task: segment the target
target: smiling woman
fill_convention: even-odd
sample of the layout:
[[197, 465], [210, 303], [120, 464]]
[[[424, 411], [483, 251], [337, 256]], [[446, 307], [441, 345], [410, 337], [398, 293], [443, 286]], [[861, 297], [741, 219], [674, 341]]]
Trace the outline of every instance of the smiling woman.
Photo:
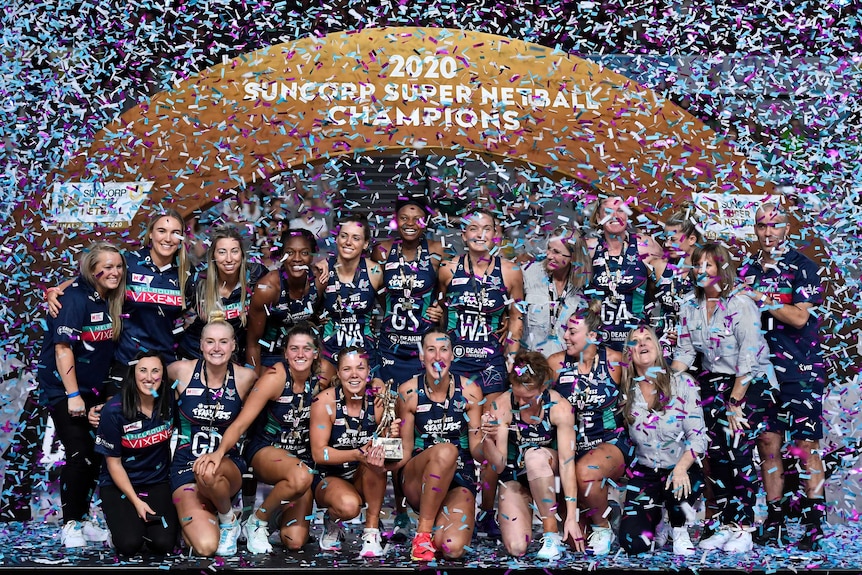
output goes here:
[[524, 278], [525, 301], [527, 305], [524, 317], [524, 341], [529, 349], [540, 351], [547, 357], [564, 349], [563, 334], [566, 329], [564, 320], [585, 304], [583, 289], [590, 281], [592, 274], [592, 264], [584, 241], [579, 233], [570, 229], [558, 229], [548, 240], [544, 261], [526, 263], [522, 266]]
[[754, 302], [738, 288], [736, 266], [728, 249], [719, 243], [709, 243], [695, 249], [691, 257], [693, 267], [698, 272], [695, 298], [685, 301], [680, 311], [679, 335], [672, 368], [676, 371], [689, 370], [699, 352], [702, 357], [702, 368], [697, 375], [703, 402], [703, 415], [710, 441], [707, 456], [715, 500], [719, 505], [719, 513], [713, 517], [714, 533], [699, 542], [700, 549], [716, 549], [732, 552], [749, 552], [752, 548], [752, 537], [749, 528], [754, 525], [755, 489], [756, 472], [753, 463], [753, 447], [764, 423], [763, 408], [769, 400], [771, 387], [777, 384], [774, 368], [769, 359], [769, 350], [761, 329], [761, 314]]
[[206, 257], [206, 267], [194, 275], [186, 285], [186, 295], [190, 303], [189, 307], [194, 314], [192, 322], [185, 330], [179, 349], [180, 355], [187, 359], [201, 359], [200, 347], [202, 332], [208, 317], [219, 309], [234, 329], [237, 345], [237, 359], [245, 358], [247, 314], [253, 286], [268, 271], [261, 264], [249, 262], [244, 241], [238, 230], [228, 225], [212, 231]]
[[256, 378], [253, 370], [231, 363], [231, 358], [236, 346], [233, 329], [218, 312], [204, 328], [201, 341], [202, 359], [173, 362], [168, 368], [169, 378], [178, 382], [176, 388], [180, 434], [171, 469], [171, 489], [185, 539], [197, 554], [205, 556], [219, 555], [228, 556], [235, 554], [240, 525], [231, 508], [231, 502], [241, 485], [241, 475], [248, 468], [236, 445], [224, 446], [228, 456], [216, 462], [204, 456], [218, 450], [229, 426], [238, 417], [244, 400]]
[[369, 367], [375, 375], [379, 369], [377, 342], [371, 330], [371, 318], [374, 310], [377, 294], [383, 283], [383, 276], [381, 267], [365, 256], [372, 236], [367, 220], [363, 215], [345, 215], [340, 221], [335, 233], [336, 255], [328, 259], [321, 280], [324, 285], [322, 321], [324, 354], [322, 385], [327, 386], [335, 371], [334, 365], [335, 357], [342, 349], [353, 346], [360, 346], [365, 350]]
[[645, 553], [653, 547], [663, 507], [667, 509], [672, 535], [674, 554], [688, 556], [696, 554], [686, 526], [694, 519], [694, 506], [704, 486], [703, 470], [699, 463], [707, 448], [707, 436], [696, 382], [686, 373], [670, 372], [656, 333], [648, 327], [639, 327], [631, 331], [627, 338], [623, 359], [620, 387], [624, 395], [623, 410], [637, 457], [629, 479], [619, 536], [621, 547], [630, 554]]
[[265, 368], [279, 364], [284, 357], [286, 338], [290, 328], [304, 321], [315, 321], [316, 310], [323, 288], [320, 280], [318, 267], [314, 265], [314, 257], [317, 251], [316, 237], [309, 230], [292, 228], [283, 232], [279, 242], [281, 249], [278, 255], [281, 267], [268, 273], [255, 283], [248, 311], [248, 326], [246, 342], [246, 363], [261, 374]]
[[153, 351], [136, 354], [134, 368], [124, 383], [122, 393], [108, 402], [103, 410], [96, 438], [96, 452], [106, 457], [99, 479], [104, 512], [115, 548], [120, 555], [135, 555], [146, 545], [151, 552], [164, 555], [170, 552], [175, 544], [178, 525], [177, 515], [171, 499], [169, 475], [173, 426], [173, 398], [161, 389], [167, 376], [164, 362], [158, 353]]
[[60, 541], [68, 548], [85, 546], [87, 541], [105, 541], [108, 533], [96, 528], [86, 517], [101, 461], [94, 451], [93, 427], [98, 424], [98, 413], [105, 401], [108, 374], [122, 326], [122, 308], [126, 282], [125, 260], [117, 247], [101, 242], [92, 245], [80, 260], [80, 275], [59, 298], [61, 308], [57, 317], [48, 317], [39, 363], [38, 378], [41, 395], [40, 400], [47, 407], [55, 423], [57, 436], [65, 448], [66, 461], [60, 474], [63, 528]]
[[[150, 216], [143, 238], [143, 248], [125, 254], [125, 297], [122, 313], [113, 314], [114, 320], [118, 322], [121, 316], [127, 318], [120, 332], [114, 359], [110, 367], [111, 395], [117, 391], [117, 382], [123, 382], [128, 374], [133, 357], [141, 350], [158, 350], [167, 364], [176, 359], [175, 342], [178, 322], [186, 305], [180, 286], [188, 274], [188, 259], [184, 239], [184, 219], [175, 209], [158, 210]], [[50, 315], [57, 318], [63, 307], [60, 299], [71, 280], [56, 288], [47, 289], [46, 296]]]
[[328, 510], [324, 519], [324, 530], [319, 540], [320, 549], [324, 551], [340, 550], [344, 533], [340, 522], [358, 517], [363, 505], [367, 505], [360, 555], [364, 557], [378, 557], [384, 554], [379, 526], [381, 511], [386, 489], [387, 471], [394, 469], [398, 462], [387, 462], [384, 458], [383, 446], [373, 446], [372, 439], [376, 436], [400, 437], [400, 420], [395, 420], [388, 429], [379, 430], [384, 410], [376, 408], [373, 394], [384, 385], [384, 381], [372, 377], [366, 351], [362, 347], [350, 346], [339, 351], [337, 358], [337, 382], [317, 395], [312, 405], [310, 437], [312, 455], [319, 473], [314, 480], [312, 488], [317, 505]]

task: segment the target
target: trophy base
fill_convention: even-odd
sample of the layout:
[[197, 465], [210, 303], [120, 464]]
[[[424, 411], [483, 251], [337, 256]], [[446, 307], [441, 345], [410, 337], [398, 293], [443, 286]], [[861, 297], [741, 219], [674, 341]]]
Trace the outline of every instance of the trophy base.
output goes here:
[[372, 444], [375, 447], [382, 446], [384, 451], [384, 458], [387, 460], [401, 460], [403, 457], [403, 444], [401, 438], [384, 438], [378, 437], [373, 439]]

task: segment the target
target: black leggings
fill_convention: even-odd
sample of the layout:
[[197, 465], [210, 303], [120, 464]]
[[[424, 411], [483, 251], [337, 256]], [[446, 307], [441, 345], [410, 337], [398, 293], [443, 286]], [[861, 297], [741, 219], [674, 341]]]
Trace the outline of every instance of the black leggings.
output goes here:
[[649, 550], [655, 537], [656, 529], [662, 518], [662, 507], [667, 508], [669, 521], [672, 528], [685, 526], [686, 516], [682, 508], [683, 501], [693, 506], [704, 488], [703, 472], [696, 462], [689, 468], [688, 473], [692, 491], [686, 499], [678, 500], [673, 493], [673, 487], [666, 489], [667, 478], [672, 474], [672, 469], [655, 470], [638, 464], [630, 473], [624, 508], [619, 530], [620, 544], [624, 551], [630, 554], [640, 554]]
[[[90, 424], [86, 416], [71, 417], [68, 412], [68, 400], [64, 399], [48, 408], [54, 423], [57, 437], [63, 445], [65, 453], [65, 463], [60, 473], [62, 516], [63, 523], [73, 520], [81, 521], [88, 515], [92, 496], [96, 486], [98, 475], [103, 457], [94, 451], [95, 443], [95, 430]], [[97, 400], [90, 395], [83, 395], [87, 412], [93, 406], [97, 404]]]
[[735, 435], [730, 434], [727, 416], [728, 401], [735, 381], [735, 375], [705, 372], [698, 377], [700, 385], [704, 420], [709, 436], [709, 446], [707, 452], [710, 474], [708, 478], [720, 513], [720, 522], [725, 525], [735, 523], [749, 527], [754, 525], [754, 512], [757, 490], [757, 472], [753, 463], [753, 453], [757, 435], [765, 429], [764, 395], [768, 390], [768, 381], [764, 378], [755, 378], [750, 381], [745, 396], [744, 414], [751, 427]]
[[113, 543], [118, 554], [123, 555], [134, 555], [141, 551], [145, 543], [153, 554], [168, 554], [173, 550], [177, 540], [178, 522], [176, 511], [172, 501], [172, 491], [168, 481], [157, 484], [134, 486], [136, 493], [161, 517], [147, 523], [138, 516], [134, 506], [114, 484], [104, 485], [100, 488], [103, 509], [107, 525], [111, 532]]

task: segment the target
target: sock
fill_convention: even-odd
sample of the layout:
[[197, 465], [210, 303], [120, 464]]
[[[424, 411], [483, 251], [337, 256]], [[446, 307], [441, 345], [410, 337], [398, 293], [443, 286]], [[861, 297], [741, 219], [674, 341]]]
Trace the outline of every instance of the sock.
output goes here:
[[234, 523], [235, 517], [232, 509], [227, 513], [218, 513], [219, 525], [226, 524]]

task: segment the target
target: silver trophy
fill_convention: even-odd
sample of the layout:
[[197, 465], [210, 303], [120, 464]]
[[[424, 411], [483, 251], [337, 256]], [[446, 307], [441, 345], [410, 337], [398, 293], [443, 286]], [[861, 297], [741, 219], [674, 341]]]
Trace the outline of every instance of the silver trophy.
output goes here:
[[377, 391], [377, 401], [382, 409], [382, 415], [381, 420], [372, 443], [373, 447], [382, 446], [384, 451], [384, 458], [387, 460], [401, 460], [403, 457], [403, 445], [401, 437], [397, 438], [384, 437], [384, 435], [388, 435], [390, 427], [396, 418], [396, 395], [392, 392], [393, 380], [390, 379]]

